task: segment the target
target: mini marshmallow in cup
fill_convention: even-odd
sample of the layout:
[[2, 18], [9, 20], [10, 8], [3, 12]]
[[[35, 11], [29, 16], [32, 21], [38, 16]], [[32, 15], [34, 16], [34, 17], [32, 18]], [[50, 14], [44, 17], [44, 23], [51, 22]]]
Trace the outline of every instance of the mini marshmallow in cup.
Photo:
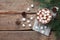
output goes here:
[[39, 19], [39, 16], [37, 16], [37, 19]]
[[40, 28], [42, 31], [43, 27], [43, 26], [41, 26]]
[[48, 26], [44, 26], [45, 30], [47, 27]]
[[42, 35], [44, 33], [46, 32], [43, 30], [41, 30]]

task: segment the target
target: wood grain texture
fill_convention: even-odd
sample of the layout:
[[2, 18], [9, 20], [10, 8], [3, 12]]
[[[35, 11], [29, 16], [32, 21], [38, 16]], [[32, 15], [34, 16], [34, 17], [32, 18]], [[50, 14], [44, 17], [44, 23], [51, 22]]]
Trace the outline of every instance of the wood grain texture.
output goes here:
[[48, 37], [36, 32], [32, 31], [0, 31], [0, 40], [55, 40], [54, 37], [53, 31], [49, 37]]
[[[29, 12], [27, 10], [28, 6], [31, 10], [30, 12], [37, 12], [38, 8], [36, 5], [38, 5], [34, 3], [33, 0], [0, 0], [0, 12], [3, 11], [13, 11], [24, 12], [22, 11]], [[34, 8], [29, 7], [31, 6], [29, 5], [34, 4]]]
[[[24, 22], [22, 21], [22, 17], [23, 18], [21, 14], [0, 14], [0, 30], [28, 30], [32, 28], [33, 26], [36, 15], [34, 14], [32, 14], [26, 13], [27, 17], [26, 16], [26, 21]], [[28, 26], [29, 22], [28, 24], [27, 21], [28, 20], [32, 21], [30, 22], [32, 25], [31, 27]], [[19, 25], [15, 22], [19, 21], [17, 22], [21, 21], [21, 23]], [[33, 20], [30, 20], [30, 17], [35, 17], [34, 18]], [[25, 27], [22, 27], [22, 23], [23, 24], [27, 25]], [[33, 15], [34, 15], [35, 16], [33, 16]]]
[[[21, 16], [21, 12], [26, 12], [30, 14], [27, 14], [28, 17], [27, 17], [29, 20], [30, 16], [34, 16], [35, 17], [35, 14], [31, 15], [32, 13], [34, 13], [34, 12], [36, 13], [39, 7], [36, 6], [40, 5], [38, 2], [37, 3], [35, 2], [35, 3], [33, 2], [33, 0], [0, 0], [0, 30], [24, 30], [24, 31], [0, 31], [0, 40], [55, 40], [55, 37], [53, 32], [50, 35], [49, 37], [47, 37], [37, 32], [34, 31], [29, 31], [29, 29], [31, 29], [31, 27], [29, 27], [26, 25], [26, 27], [24, 28], [21, 25], [16, 25], [16, 22], [18, 19], [21, 20], [22, 16]], [[31, 4], [34, 4], [34, 8], [32, 8], [30, 7]], [[26, 10], [29, 7], [30, 8], [30, 11], [29, 12]], [[33, 26], [34, 20], [31, 21]], [[28, 23], [24, 22], [25, 23], [28, 24]], [[25, 30], [28, 30], [28, 31], [25, 31]], [[22, 22], [23, 23], [23, 22]]]

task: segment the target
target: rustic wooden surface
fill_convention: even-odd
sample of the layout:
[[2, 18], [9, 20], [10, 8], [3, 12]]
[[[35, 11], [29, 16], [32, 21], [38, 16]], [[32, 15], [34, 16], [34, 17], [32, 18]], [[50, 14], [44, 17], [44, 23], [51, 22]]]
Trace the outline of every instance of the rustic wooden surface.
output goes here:
[[32, 31], [0, 31], [0, 40], [55, 40], [54, 37], [53, 31], [49, 37], [42, 35], [40, 33]]
[[[0, 14], [0, 30], [28, 30], [32, 28], [34, 24], [34, 19], [35, 21], [36, 14], [31, 13], [33, 14], [27, 13], [26, 14], [27, 18], [26, 16], [26, 21], [24, 23], [22, 20], [23, 16], [19, 13], [14, 13], [16, 14], [12, 13], [13, 14], [9, 13], [10, 14], [7, 13], [5, 14]], [[28, 20], [32, 21], [30, 22], [32, 25], [30, 28], [28, 25], [29, 23], [27, 23], [27, 19]], [[16, 21], [20, 21], [21, 23], [18, 25], [17, 26]], [[30, 20], [30, 16], [31, 17], [35, 18], [32, 20]], [[24, 24], [27, 26], [24, 27], [21, 25]]]
[[[34, 13], [35, 12], [36, 14], [37, 10], [38, 10], [38, 5], [40, 4], [38, 2], [37, 3], [36, 2], [33, 2], [33, 0], [0, 0], [0, 40], [55, 40], [55, 37], [53, 32], [51, 32], [50, 36], [48, 37], [37, 32], [30, 30], [32, 28], [27, 26], [25, 28], [22, 28], [22, 26], [19, 25], [16, 25], [16, 22], [18, 18], [20, 20], [23, 17], [21, 16], [21, 12], [27, 12], [27, 13], [30, 13], [30, 14], [28, 14], [28, 17], [32, 16], [32, 15], [30, 15], [31, 13]], [[26, 10], [28, 7], [31, 9], [31, 11], [27, 12], [27, 10]], [[34, 4], [34, 8], [32, 8], [30, 7], [31, 4]], [[7, 30], [15, 30], [15, 31], [7, 31]], [[17, 31], [17, 30], [20, 30], [20, 31]], [[21, 31], [21, 30], [24, 30], [24, 31]], [[1, 30], [3, 30], [2, 32]], [[17, 12], [18, 12], [18, 13]], [[33, 14], [34, 15], [34, 14]], [[34, 17], [35, 17], [35, 16]], [[34, 21], [34, 20], [33, 20]], [[33, 24], [33, 23], [32, 23]], [[6, 31], [5, 30], [6, 30]], [[26, 31], [27, 30], [27, 31]]]
[[[30, 12], [37, 12], [38, 7], [38, 3], [33, 2], [33, 0], [0, 0], [0, 12], [3, 11], [13, 11], [24, 12], [22, 11], [28, 12], [27, 9], [29, 7], [31, 9]], [[34, 4], [34, 8], [31, 8], [31, 4]]]
[[[28, 27], [27, 25], [29, 24], [25, 22], [24, 23], [28, 24], [25, 26], [27, 27], [22, 27], [21, 25], [17, 25], [16, 22], [18, 18], [21, 22], [22, 15], [20, 14], [22, 13], [17, 13], [13, 14], [15, 13], [9, 14], [11, 13], [7, 14], [3, 14], [5, 13], [1, 14], [0, 15], [0, 40], [55, 40], [55, 37], [53, 32], [52, 31], [49, 37], [48, 35], [48, 37], [37, 32], [31, 30], [33, 26], [32, 27]], [[30, 17], [34, 15], [34, 18], [35, 20], [36, 14], [25, 13], [27, 14], [27, 18], [29, 19]], [[32, 23], [31, 24], [35, 23], [34, 22], [34, 20], [31, 21]], [[10, 31], [8, 31], [9, 29]], [[6, 31], [5, 32], [5, 30], [6, 30]], [[11, 30], [12, 30], [13, 31], [11, 31]], [[15, 31], [14, 32], [14, 30], [15, 30]], [[19, 31], [18, 32], [18, 30], [19, 30]], [[21, 31], [22, 30], [24, 31]]]

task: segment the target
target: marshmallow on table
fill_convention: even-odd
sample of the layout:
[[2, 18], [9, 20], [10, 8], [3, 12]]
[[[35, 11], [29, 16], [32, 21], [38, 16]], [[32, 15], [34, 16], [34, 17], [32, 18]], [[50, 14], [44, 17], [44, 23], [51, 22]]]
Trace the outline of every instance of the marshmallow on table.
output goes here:
[[29, 24], [27, 25], [30, 27], [33, 25]]
[[27, 23], [31, 22], [29, 21], [31, 20], [27, 20]]
[[27, 25], [23, 24], [21, 25], [24, 27]]
[[33, 18], [34, 17], [30, 17], [31, 21]]
[[30, 8], [27, 8], [27, 11], [30, 11]]
[[40, 9], [39, 14], [41, 11]]
[[36, 14], [39, 15], [39, 13]]
[[45, 12], [45, 10], [43, 9], [41, 10]]
[[32, 9], [34, 6], [32, 3], [31, 5]]
[[45, 19], [46, 19], [46, 17], [42, 17]]
[[22, 18], [22, 21], [26, 21], [26, 18]]
[[39, 19], [39, 16], [37, 16], [37, 19]]

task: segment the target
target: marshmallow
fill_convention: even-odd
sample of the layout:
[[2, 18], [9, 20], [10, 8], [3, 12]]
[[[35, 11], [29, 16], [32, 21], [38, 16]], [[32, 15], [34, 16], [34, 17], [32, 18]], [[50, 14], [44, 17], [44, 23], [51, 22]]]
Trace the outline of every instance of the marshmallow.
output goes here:
[[39, 16], [37, 16], [37, 19], [39, 19]]
[[45, 12], [45, 10], [43, 9], [41, 10]]
[[39, 18], [42, 20], [43, 18], [44, 17]]
[[27, 23], [31, 22], [29, 21], [31, 20], [27, 20]]
[[44, 26], [45, 30], [47, 27], [48, 26]]
[[43, 26], [41, 26], [40, 29], [43, 29]]
[[31, 21], [33, 18], [34, 17], [30, 17]]
[[47, 13], [46, 10], [45, 13]]
[[27, 8], [27, 11], [30, 11], [30, 8]]
[[22, 21], [26, 21], [26, 18], [22, 18]]
[[23, 24], [21, 25], [24, 27], [27, 25]]
[[38, 16], [40, 13], [37, 13]]
[[43, 20], [39, 19], [39, 23], [40, 22]]
[[31, 5], [32, 9], [34, 6], [32, 3]]
[[45, 24], [49, 22], [51, 20], [52, 16], [51, 14], [50, 16], [50, 10], [48, 9], [44, 9], [40, 10], [37, 14], [37, 18], [39, 21], [40, 22], [43, 24]]
[[45, 17], [48, 15], [44, 14], [44, 18]]
[[30, 24], [27, 26], [31, 27], [33, 25]]
[[42, 12], [43, 15], [46, 13]]
[[48, 16], [51, 14], [47, 13]]
[[48, 13], [50, 13], [49, 9], [47, 12]]
[[45, 19], [46, 19], [46, 17], [42, 17]]
[[46, 32], [43, 30], [41, 30], [42, 35], [44, 33]]
[[41, 11], [40, 9], [39, 14]]
[[36, 26], [35, 29], [36, 29], [40, 28]]
[[46, 20], [50, 21], [52, 19], [49, 18]]
[[50, 18], [53, 16], [48, 16]]
[[42, 17], [42, 15], [38, 15], [41, 17]]

